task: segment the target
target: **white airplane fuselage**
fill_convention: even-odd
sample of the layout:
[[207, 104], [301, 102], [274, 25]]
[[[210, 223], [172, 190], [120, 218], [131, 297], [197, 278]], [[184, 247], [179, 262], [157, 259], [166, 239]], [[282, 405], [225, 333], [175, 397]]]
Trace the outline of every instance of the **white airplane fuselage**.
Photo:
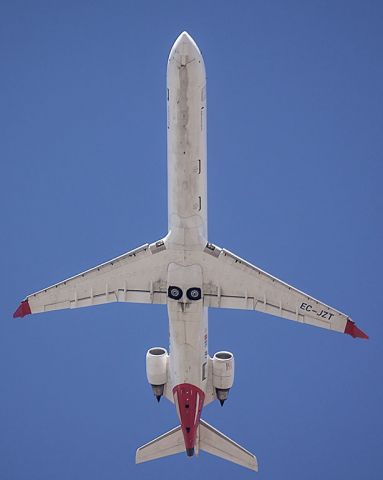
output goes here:
[[[202, 300], [196, 301], [188, 300], [187, 293], [190, 288], [203, 289], [203, 274], [201, 266], [193, 263], [193, 251], [204, 249], [207, 243], [207, 187], [206, 108], [206, 81], [205, 68], [202, 56], [196, 44], [187, 33], [182, 33], [170, 51], [167, 69], [167, 139], [168, 161], [168, 220], [169, 232], [165, 240], [167, 249], [180, 251], [181, 262], [171, 263], [168, 269], [168, 287], [176, 286], [182, 290], [184, 302], [168, 300], [168, 309], [170, 336], [169, 379], [182, 425], [188, 422], [186, 416], [194, 416], [190, 432], [183, 431], [187, 450], [194, 448], [195, 428], [197, 428], [206, 390], [208, 371], [208, 314]], [[182, 406], [186, 397], [190, 400], [188, 411], [184, 411]]]

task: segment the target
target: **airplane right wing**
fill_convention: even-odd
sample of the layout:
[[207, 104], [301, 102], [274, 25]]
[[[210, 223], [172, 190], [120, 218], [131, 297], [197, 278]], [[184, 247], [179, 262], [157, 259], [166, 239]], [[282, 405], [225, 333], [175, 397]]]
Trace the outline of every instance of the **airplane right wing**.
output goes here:
[[205, 275], [204, 294], [204, 305], [208, 307], [231, 308], [255, 310], [291, 320], [337, 331], [349, 334], [354, 337], [368, 338], [347, 315], [321, 302], [274, 277], [255, 266], [226, 250], [209, 243], [204, 250], [203, 263]]
[[150, 245], [146, 244], [100, 265], [30, 295], [23, 300], [14, 314], [14, 317], [22, 317], [28, 314], [70, 308], [75, 308], [113, 302], [127, 302], [165, 304], [167, 300], [166, 286], [167, 282], [167, 270], [171, 253], [167, 251], [164, 243], [162, 240]]

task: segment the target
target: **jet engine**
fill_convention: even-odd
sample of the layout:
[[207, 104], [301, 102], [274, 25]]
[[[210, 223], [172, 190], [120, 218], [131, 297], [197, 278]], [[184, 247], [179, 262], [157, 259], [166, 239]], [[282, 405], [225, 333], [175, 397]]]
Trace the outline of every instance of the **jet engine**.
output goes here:
[[214, 354], [212, 361], [213, 365], [212, 369], [213, 373], [213, 386], [215, 389], [217, 397], [220, 402], [221, 407], [228, 398], [229, 391], [233, 384], [234, 378], [234, 357], [232, 353], [227, 351], [221, 351]]
[[147, 378], [152, 387], [153, 393], [156, 397], [158, 402], [159, 402], [164, 392], [164, 387], [167, 381], [167, 375], [168, 353], [166, 349], [161, 347], [155, 347], [150, 349], [149, 349], [146, 355], [146, 368]]

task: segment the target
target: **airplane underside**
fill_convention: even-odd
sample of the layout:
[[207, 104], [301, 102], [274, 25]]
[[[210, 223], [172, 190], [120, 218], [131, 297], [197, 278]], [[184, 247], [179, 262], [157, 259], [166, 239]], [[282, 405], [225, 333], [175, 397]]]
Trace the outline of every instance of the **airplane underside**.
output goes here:
[[85, 307], [113, 302], [129, 302], [167, 305], [169, 320], [170, 341], [169, 352], [163, 347], [154, 347], [148, 350], [146, 357], [147, 378], [158, 401], [163, 396], [175, 404], [180, 425], [138, 449], [135, 462], [140, 463], [181, 452], [191, 456], [202, 450], [253, 470], [259, 469], [255, 456], [200, 418], [203, 407], [216, 400], [224, 405], [234, 381], [234, 357], [231, 352], [221, 351], [210, 357], [208, 353], [208, 308], [248, 309], [361, 338], [368, 338], [348, 316], [287, 284], [227, 250], [209, 242], [207, 225], [206, 76], [202, 55], [194, 40], [184, 31], [174, 43], [168, 59], [167, 82], [168, 197], [168, 234], [157, 242], [143, 245], [118, 257], [26, 297], [15, 312], [14, 317], [60, 309]]

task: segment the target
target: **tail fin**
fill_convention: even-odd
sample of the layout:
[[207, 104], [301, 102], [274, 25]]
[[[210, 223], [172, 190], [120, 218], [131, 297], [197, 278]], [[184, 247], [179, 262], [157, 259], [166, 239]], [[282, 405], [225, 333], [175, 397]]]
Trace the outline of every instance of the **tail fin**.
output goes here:
[[177, 427], [158, 437], [146, 444], [138, 448], [136, 452], [136, 464], [152, 460], [171, 455], [185, 451], [185, 448], [183, 434], [180, 426]]
[[[258, 464], [255, 456], [206, 422], [201, 419], [198, 430], [196, 442], [196, 454], [201, 449], [211, 454], [258, 472]], [[136, 454], [136, 464], [152, 460], [186, 451], [181, 426], [175, 428], [137, 449]]]
[[258, 463], [255, 455], [245, 449], [206, 422], [201, 419], [199, 429], [199, 448], [213, 455], [217, 456], [255, 471], [258, 471]]

